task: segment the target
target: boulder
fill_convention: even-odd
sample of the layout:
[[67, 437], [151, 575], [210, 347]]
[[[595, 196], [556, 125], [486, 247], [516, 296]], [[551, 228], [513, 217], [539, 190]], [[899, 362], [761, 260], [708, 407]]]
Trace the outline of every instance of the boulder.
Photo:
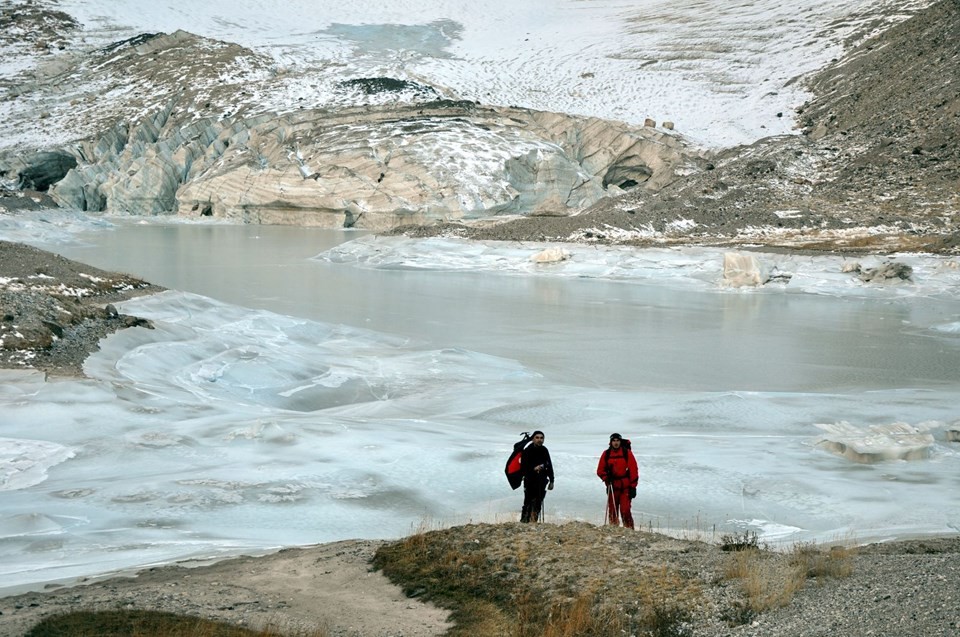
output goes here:
[[24, 191], [18, 190], [10, 190], [0, 187], [0, 212], [13, 212], [25, 210], [38, 210], [57, 207], [56, 202], [46, 193], [28, 190]]

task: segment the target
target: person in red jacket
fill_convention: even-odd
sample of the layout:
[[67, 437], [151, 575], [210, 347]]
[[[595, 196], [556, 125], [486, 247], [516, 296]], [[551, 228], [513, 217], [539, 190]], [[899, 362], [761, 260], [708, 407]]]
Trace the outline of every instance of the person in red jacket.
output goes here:
[[638, 466], [631, 449], [629, 440], [624, 440], [619, 433], [613, 433], [610, 437], [609, 447], [601, 456], [598, 464], [597, 475], [607, 486], [607, 494], [608, 502], [607, 511], [608, 523], [618, 525], [621, 519], [624, 527], [634, 529], [634, 523], [631, 511], [631, 500], [635, 497], [639, 478]]

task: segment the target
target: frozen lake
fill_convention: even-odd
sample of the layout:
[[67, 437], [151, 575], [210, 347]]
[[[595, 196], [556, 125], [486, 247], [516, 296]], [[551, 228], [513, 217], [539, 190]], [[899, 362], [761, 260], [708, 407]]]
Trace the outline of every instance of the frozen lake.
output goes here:
[[[63, 212], [0, 216], [0, 238], [27, 242], [107, 269], [128, 271], [173, 291], [124, 304], [122, 310], [153, 319], [156, 330], [129, 329], [107, 340], [86, 367], [90, 379], [45, 381], [39, 374], [0, 371], [0, 592], [137, 566], [340, 539], [399, 537], [425, 525], [516, 518], [522, 495], [509, 490], [501, 467], [520, 431], [542, 428], [556, 464], [558, 483], [546, 501], [546, 519], [602, 521], [603, 489], [592, 472], [612, 430], [632, 439], [643, 475], [634, 515], [643, 526], [709, 537], [748, 528], [773, 541], [879, 538], [960, 531], [960, 454], [944, 433], [960, 420], [960, 273], [955, 260], [898, 254], [915, 269], [913, 283], [868, 287], [841, 271], [842, 259], [760, 255], [765, 266], [793, 276], [761, 290], [722, 289], [718, 250], [630, 250], [571, 246], [571, 260], [538, 268], [528, 258], [545, 246], [386, 239], [311, 229], [177, 224], [118, 224]], [[428, 83], [445, 96], [635, 122], [672, 120], [677, 131], [710, 148], [796, 131], [792, 109], [810, 97], [795, 78], [842, 54], [842, 43], [894, 5], [906, 13], [926, 2], [808, 0], [788, 5], [770, 0], [749, 3], [603, 0], [440, 2], [223, 2], [64, 0], [58, 6], [81, 21], [86, 44], [99, 47], [144, 32], [186, 30], [269, 54], [282, 81], [256, 97], [255, 109], [281, 110], [303, 102], [336, 109], [341, 80], [382, 76]], [[58, 146], [74, 139], [47, 121], [27, 116], [4, 128], [2, 145]], [[846, 444], [892, 459], [865, 464], [838, 453]], [[28, 62], [11, 53], [0, 60], [0, 76], [18, 74]], [[33, 102], [5, 101], [4, 117]]]
[[[711, 537], [735, 529], [753, 529], [772, 541], [865, 539], [960, 531], [960, 448], [944, 435], [960, 418], [960, 271], [949, 258], [896, 255], [914, 268], [914, 282], [870, 287], [841, 272], [842, 258], [759, 255], [763, 264], [793, 277], [754, 291], [719, 286], [722, 250], [657, 250], [568, 246], [572, 259], [539, 267], [529, 260], [543, 244], [474, 244], [447, 239], [413, 240], [300, 228], [182, 224], [118, 224], [40, 219], [0, 228], [0, 238], [23, 240], [106, 269], [130, 272], [174, 291], [125, 303], [122, 311], [153, 319], [157, 330], [129, 329], [108, 339], [86, 367], [91, 380], [43, 382], [37, 374], [0, 373], [0, 574], [7, 589], [152, 563], [356, 537], [398, 537], [425, 525], [514, 519], [523, 494], [511, 492], [501, 471], [506, 453], [522, 430], [543, 429], [556, 465], [557, 487], [546, 499], [547, 520], [602, 520], [604, 489], [593, 473], [610, 431], [632, 439], [642, 473], [635, 517], [645, 526]], [[891, 459], [866, 463], [836, 452], [857, 443]]]

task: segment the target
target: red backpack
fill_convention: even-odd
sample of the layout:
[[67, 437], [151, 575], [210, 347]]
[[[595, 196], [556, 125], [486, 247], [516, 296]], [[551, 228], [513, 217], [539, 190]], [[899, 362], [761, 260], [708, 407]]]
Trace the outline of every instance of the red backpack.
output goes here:
[[531, 439], [531, 436], [527, 432], [523, 432], [523, 436], [522, 440], [514, 444], [513, 449], [507, 460], [505, 467], [505, 472], [508, 482], [512, 489], [516, 490], [522, 483], [523, 477], [523, 469], [521, 465], [522, 452]]

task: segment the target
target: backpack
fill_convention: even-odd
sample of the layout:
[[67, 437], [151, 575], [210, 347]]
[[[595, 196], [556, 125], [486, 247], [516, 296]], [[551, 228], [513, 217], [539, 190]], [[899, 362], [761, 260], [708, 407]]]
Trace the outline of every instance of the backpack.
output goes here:
[[523, 450], [531, 439], [527, 432], [522, 433], [523, 439], [513, 445], [513, 449], [508, 458], [505, 467], [505, 474], [512, 489], [515, 490], [522, 484], [523, 478], [523, 470], [521, 466], [521, 459]]

